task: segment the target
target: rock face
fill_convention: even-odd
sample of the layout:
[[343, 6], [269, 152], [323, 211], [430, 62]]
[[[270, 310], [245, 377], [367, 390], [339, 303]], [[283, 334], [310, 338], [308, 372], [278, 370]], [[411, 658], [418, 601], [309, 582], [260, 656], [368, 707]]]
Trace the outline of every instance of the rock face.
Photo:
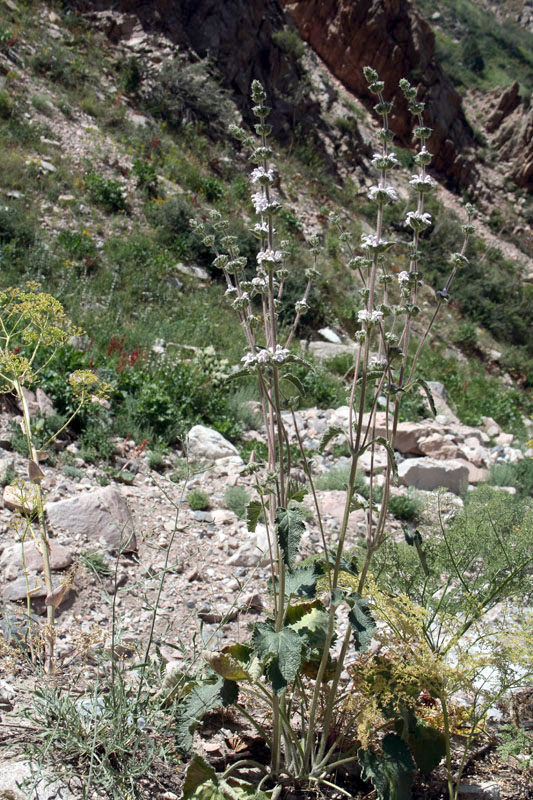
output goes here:
[[[293, 118], [303, 125], [312, 121], [317, 124], [316, 105], [309, 100], [309, 93], [293, 91], [300, 83], [301, 76], [297, 60], [273, 42], [272, 35], [285, 27], [285, 16], [278, 0], [202, 0], [177, 2], [171, 0], [77, 0], [76, 5], [83, 11], [102, 11], [113, 8], [114, 16], [110, 16], [108, 35], [115, 42], [126, 37], [142, 46], [144, 32], [161, 32], [183, 49], [188, 48], [202, 58], [209, 56], [223, 77], [225, 87], [229, 88], [240, 111], [249, 121], [253, 121], [250, 110], [250, 89], [252, 80], [258, 79], [267, 91], [272, 111], [269, 121], [277, 135], [289, 134]], [[116, 11], [125, 16], [121, 19], [116, 17]]]
[[45, 507], [52, 528], [65, 530], [72, 535], [80, 535], [95, 541], [102, 538], [111, 551], [131, 552], [137, 550], [132, 518], [127, 505], [120, 492], [115, 487], [109, 486], [94, 490], [75, 498], [47, 503]]
[[367, 64], [376, 69], [386, 84], [387, 99], [394, 97], [394, 109], [390, 124], [396, 135], [406, 142], [410, 139], [412, 119], [397, 86], [403, 76], [421, 85], [421, 97], [426, 103], [425, 122], [434, 129], [429, 144], [430, 151], [435, 154], [434, 167], [459, 184], [466, 182], [474, 169], [460, 152], [473, 144], [473, 134], [461, 108], [461, 98], [434, 58], [434, 36], [429, 26], [406, 0], [383, 0], [377, 3], [370, 0], [280, 0], [289, 12], [301, 35], [323, 59], [334, 74], [352, 91], [373, 106], [376, 98], [368, 92], [362, 70]]

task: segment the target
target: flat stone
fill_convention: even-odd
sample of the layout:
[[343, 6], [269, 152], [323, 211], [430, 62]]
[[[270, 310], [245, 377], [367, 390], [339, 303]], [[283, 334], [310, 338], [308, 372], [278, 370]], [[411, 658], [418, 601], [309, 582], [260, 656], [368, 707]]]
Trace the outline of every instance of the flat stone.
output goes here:
[[467, 800], [467, 798], [474, 798], [474, 800], [500, 800], [501, 795], [499, 785], [495, 782], [491, 781], [489, 782], [482, 782], [474, 784], [461, 783], [458, 788], [458, 796], [460, 799]]
[[127, 504], [120, 491], [115, 486], [107, 486], [80, 495], [70, 499], [47, 503], [45, 507], [51, 527], [55, 530], [61, 529], [74, 536], [80, 535], [94, 541], [103, 538], [111, 551], [134, 552], [137, 548], [132, 517]]
[[200, 267], [194, 266], [187, 266], [181, 263], [175, 264], [175, 268], [183, 274], [190, 276], [202, 281], [206, 281], [210, 279], [209, 273], [204, 269]]
[[428, 458], [408, 458], [398, 466], [399, 481], [401, 485], [410, 486], [420, 489], [430, 491], [440, 488], [446, 488], [458, 495], [466, 491], [469, 481], [470, 472], [466, 462], [458, 459], [452, 460], [439, 460]]
[[236, 447], [228, 441], [217, 431], [201, 425], [195, 425], [189, 432], [187, 439], [187, 446], [189, 457], [194, 460], [216, 460], [233, 456], [240, 457]]
[[30, 517], [36, 514], [39, 504], [40, 495], [38, 486], [27, 481], [22, 481], [13, 485], [9, 485], [4, 488], [3, 497], [4, 507], [12, 511], [20, 513], [25, 516]]
[[[0, 559], [0, 563], [3, 567], [12, 566], [16, 567], [20, 572], [24, 567], [30, 571], [43, 571], [42, 555], [34, 542], [28, 542], [26, 543], [16, 543], [5, 548]], [[71, 565], [73, 560], [72, 553], [67, 547], [63, 546], [52, 540], [49, 543], [49, 552], [50, 566], [52, 570], [60, 570], [65, 569]], [[22, 554], [24, 548], [24, 560]]]
[[[6, 585], [3, 591], [2, 596], [4, 602], [15, 602], [23, 600], [25, 601], [29, 591], [32, 602], [36, 600], [44, 600], [47, 595], [46, 587], [42, 578], [34, 576], [28, 576], [28, 579], [22, 576]], [[61, 581], [57, 577], [53, 582], [54, 589], [58, 587]]]
[[326, 361], [338, 355], [350, 354], [354, 354], [356, 345], [340, 344], [327, 341], [313, 341], [308, 343], [308, 350], [315, 359], [319, 361]]
[[[0, 798], [7, 800], [76, 800], [76, 798], [64, 784], [52, 779], [51, 775], [44, 774], [40, 763], [17, 759], [5, 760], [0, 766]], [[19, 788], [26, 781], [27, 787]]]

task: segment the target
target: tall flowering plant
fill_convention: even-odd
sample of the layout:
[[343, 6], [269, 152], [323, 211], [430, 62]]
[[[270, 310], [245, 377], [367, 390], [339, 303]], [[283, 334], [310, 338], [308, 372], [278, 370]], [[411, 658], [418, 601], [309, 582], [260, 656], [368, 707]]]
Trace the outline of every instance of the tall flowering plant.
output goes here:
[[[379, 177], [367, 194], [376, 207], [375, 233], [362, 236], [360, 243], [342, 229], [342, 219], [333, 216], [332, 223], [341, 229], [340, 239], [355, 277], [354, 302], [358, 304], [358, 330], [347, 429], [331, 428], [322, 436], [322, 451], [334, 437], [343, 436], [352, 454], [343, 517], [336, 543], [327, 542], [320, 507], [294, 413], [299, 382], [290, 366], [303, 360], [290, 348], [302, 315], [307, 311], [311, 284], [316, 275], [317, 246], [313, 242], [314, 265], [306, 270], [307, 284], [300, 300], [295, 304], [292, 327], [283, 335], [277, 322], [288, 272], [283, 244], [277, 245], [275, 221], [281, 206], [276, 192], [265, 91], [256, 80], [252, 86], [256, 138], [237, 128], [233, 132], [252, 149], [252, 201], [258, 218], [254, 230], [260, 244], [254, 277], [246, 275], [246, 258], [240, 254], [236, 237], [229, 234], [227, 221], [214, 211], [210, 229], [199, 225], [206, 243], [216, 251], [214, 265], [222, 271], [227, 285], [226, 294], [239, 318], [247, 340], [239, 374], [256, 377], [268, 448], [268, 464], [255, 478], [258, 497], [248, 508], [248, 526], [253, 531], [262, 513], [266, 525], [270, 571], [271, 608], [266, 619], [255, 625], [250, 641], [204, 654], [217, 679], [198, 704], [198, 694], [184, 702], [180, 718], [183, 750], [191, 746], [195, 721], [211, 706], [234, 702], [270, 746], [271, 766], [246, 761], [266, 773], [260, 786], [271, 776], [279, 786], [284, 782], [328, 784], [335, 769], [353, 760], [365, 761], [356, 744], [346, 747], [345, 732], [338, 725], [339, 701], [343, 694], [343, 676], [351, 655], [368, 649], [376, 629], [368, 587], [373, 556], [385, 540], [389, 492], [396, 473], [394, 446], [402, 395], [418, 381], [415, 373], [419, 354], [449, 290], [455, 271], [467, 262], [465, 250], [473, 228], [468, 220], [462, 250], [452, 256], [450, 276], [445, 286], [437, 292], [435, 310], [422, 335], [415, 342], [412, 321], [419, 313], [418, 299], [421, 283], [419, 239], [432, 222], [423, 202], [436, 183], [426, 171], [432, 157], [426, 145], [432, 131], [422, 123], [423, 103], [418, 102], [416, 90], [405, 79], [399, 83], [417, 123], [413, 133], [421, 145], [415, 158], [417, 170], [410, 180], [417, 206], [406, 214], [405, 224], [412, 233], [411, 242], [388, 241], [383, 230], [385, 206], [398, 200], [389, 175], [399, 162], [391, 148], [390, 105], [383, 97], [384, 86], [374, 69], [365, 68], [365, 76], [377, 100], [375, 110], [383, 122], [377, 134], [381, 145], [371, 160]], [[307, 493], [291, 479], [291, 450], [282, 412], [290, 408], [318, 521], [321, 549], [311, 563], [298, 563], [298, 552], [305, 524], [293, 502]], [[350, 512], [363, 506], [355, 491], [358, 461], [368, 450], [371, 466], [369, 499], [365, 506], [366, 546], [361, 564], [346, 554]], [[386, 455], [387, 464], [381, 505], [376, 504], [374, 464], [379, 450]], [[412, 758], [400, 734], [389, 734], [387, 747], [405, 761]], [[396, 275], [386, 254], [407, 247], [407, 268]], [[269, 709], [266, 723], [250, 712], [250, 700]], [[377, 421], [378, 397], [385, 396], [384, 420]], [[239, 763], [228, 769], [222, 781], [239, 768]]]

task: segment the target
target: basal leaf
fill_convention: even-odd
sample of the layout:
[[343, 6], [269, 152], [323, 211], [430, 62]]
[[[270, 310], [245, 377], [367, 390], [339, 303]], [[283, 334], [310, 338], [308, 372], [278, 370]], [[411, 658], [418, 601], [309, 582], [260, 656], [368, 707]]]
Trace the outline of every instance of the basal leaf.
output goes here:
[[403, 740], [395, 734], [389, 734], [383, 738], [382, 747], [383, 751], [381, 756], [373, 751], [359, 749], [358, 758], [362, 768], [362, 775], [365, 780], [370, 780], [378, 794], [379, 800], [410, 800], [415, 767], [409, 748]]
[[257, 524], [262, 511], [262, 505], [260, 501], [254, 500], [249, 503], [246, 510], [248, 530], [253, 533], [256, 529]]
[[362, 598], [356, 591], [346, 598], [351, 607], [348, 618], [352, 628], [355, 647], [356, 651], [363, 651], [368, 649], [376, 629], [376, 624], [369, 610], [369, 606], [368, 601]]
[[245, 680], [249, 680], [249, 674], [243, 667], [239, 660], [229, 654], [217, 651], [213, 651], [203, 650], [202, 655], [205, 660], [213, 670], [224, 678], [234, 681]]
[[179, 705], [176, 712], [176, 740], [178, 748], [181, 752], [187, 753], [191, 749], [193, 742], [193, 734], [197, 724], [208, 711], [221, 706], [226, 706], [236, 702], [238, 695], [238, 685], [233, 681], [218, 677], [216, 681], [195, 685]]
[[305, 525], [303, 521], [301, 512], [296, 509], [285, 509], [281, 507], [277, 509], [275, 521], [278, 541], [283, 554], [284, 561], [290, 571], [293, 571], [302, 535], [305, 530]]
[[185, 780], [182, 792], [182, 799], [186, 800], [191, 797], [196, 796], [195, 791], [203, 784], [207, 781], [216, 781], [216, 772], [203, 758], [195, 754], [191, 760], [187, 768]]
[[444, 733], [418, 720], [414, 731], [409, 733], [407, 738], [410, 749], [417, 766], [422, 774], [430, 774], [438, 765], [445, 754], [446, 750], [445, 737]]

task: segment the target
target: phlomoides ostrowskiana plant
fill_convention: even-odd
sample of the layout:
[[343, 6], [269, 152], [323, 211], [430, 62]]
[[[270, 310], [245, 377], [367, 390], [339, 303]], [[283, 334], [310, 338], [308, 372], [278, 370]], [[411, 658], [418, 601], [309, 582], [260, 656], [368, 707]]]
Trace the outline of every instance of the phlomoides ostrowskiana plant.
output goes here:
[[[380, 178], [368, 193], [377, 210], [376, 232], [355, 245], [349, 233], [340, 233], [357, 283], [354, 296], [360, 324], [349, 403], [349, 428], [331, 428], [322, 436], [322, 449], [336, 436], [344, 436], [352, 453], [343, 518], [335, 547], [327, 544], [311, 473], [304, 455], [294, 412], [301, 387], [290, 366], [303, 361], [289, 349], [301, 317], [307, 311], [310, 283], [318, 275], [314, 266], [305, 271], [308, 282], [301, 300], [296, 303], [292, 327], [283, 333], [276, 322], [288, 270], [282, 245], [276, 246], [275, 217], [281, 206], [274, 189], [266, 95], [258, 81], [251, 86], [258, 141], [238, 128], [233, 131], [245, 145], [253, 147], [252, 198], [259, 219], [254, 229], [260, 243], [255, 277], [245, 275], [246, 259], [240, 255], [236, 238], [228, 234], [228, 223], [213, 211], [209, 227], [201, 226], [205, 242], [216, 251], [215, 266], [222, 270], [227, 283], [226, 293], [241, 322], [248, 345], [238, 375], [256, 376], [268, 443], [268, 463], [265, 470], [257, 470], [256, 488], [259, 498], [248, 507], [248, 524], [252, 531], [262, 513], [267, 530], [272, 608], [266, 619], [256, 624], [250, 641], [205, 654], [211, 673], [186, 699], [179, 718], [180, 746], [191, 748], [193, 728], [203, 712], [215, 706], [234, 703], [271, 747], [270, 768], [251, 762], [265, 773], [259, 790], [268, 777], [307, 786], [311, 782], [328, 784], [336, 767], [357, 759], [357, 742], [348, 751], [341, 749], [344, 735], [336, 725], [341, 679], [352, 646], [358, 652], [368, 649], [377, 626], [371, 612], [371, 598], [365, 598], [373, 556], [385, 540], [389, 491], [396, 472], [394, 443], [402, 394], [417, 383], [426, 388], [416, 376], [417, 360], [432, 325], [445, 302], [456, 270], [468, 263], [465, 252], [473, 228], [469, 221], [474, 209], [468, 206], [462, 251], [452, 254], [449, 280], [436, 295], [436, 307], [424, 333], [415, 342], [411, 322], [419, 313], [417, 301], [422, 276], [419, 270], [419, 236], [433, 222], [423, 206], [426, 195], [436, 184], [426, 171], [432, 157], [425, 145], [432, 132], [421, 119], [424, 105], [416, 100], [417, 91], [404, 79], [400, 84], [416, 122], [414, 133], [420, 144], [415, 160], [418, 169], [409, 182], [417, 198], [416, 208], [407, 214], [406, 225], [413, 231], [410, 242], [387, 241], [383, 228], [385, 206], [398, 200], [388, 174], [399, 163], [391, 147], [392, 135], [388, 123], [392, 105], [383, 98], [383, 85], [374, 69], [365, 68], [365, 77], [378, 100], [375, 110], [383, 122], [378, 134], [381, 145], [372, 160]], [[291, 451], [281, 412], [290, 408], [319, 522], [322, 550], [310, 563], [296, 563], [304, 526], [301, 512], [292, 506], [307, 493], [291, 479]], [[373, 501], [375, 475], [371, 474], [369, 500], [364, 507], [355, 491], [358, 460], [368, 450], [373, 460], [379, 449], [388, 456], [381, 507]], [[366, 514], [366, 553], [360, 565], [345, 554], [350, 512], [363, 506]], [[407, 746], [398, 734], [390, 732], [384, 745], [386, 757], [412, 762]], [[184, 796], [202, 781], [215, 780], [211, 771], [196, 758], [197, 781], [191, 771]], [[386, 436], [376, 436], [376, 410], [380, 396], [385, 396]], [[407, 269], [396, 275], [386, 254], [407, 250]], [[359, 759], [370, 778], [373, 766], [359, 752]], [[257, 707], [269, 709], [265, 722], [257, 720]], [[239, 768], [234, 764], [222, 779], [227, 792], [227, 775]]]
[[[46, 595], [47, 621], [43, 634], [45, 669], [51, 672], [54, 667], [55, 611], [62, 601], [69, 584], [68, 578], [57, 587], [53, 586], [49, 557], [50, 545], [44, 509], [42, 481], [45, 476], [39, 462], [40, 454], [35, 447], [32, 422], [24, 389], [28, 384], [35, 385], [41, 372], [51, 360], [55, 352], [79, 331], [75, 330], [58, 301], [50, 295], [41, 291], [39, 285], [31, 281], [23, 288], [9, 288], [0, 292], [0, 391], [15, 394], [22, 413], [21, 426], [26, 440], [28, 456], [28, 480], [18, 480], [14, 488], [22, 510], [18, 526], [21, 532], [23, 565], [25, 539], [32, 536], [42, 556]], [[42, 451], [67, 426], [83, 405], [97, 399], [105, 388], [93, 372], [82, 370], [70, 374], [69, 381], [77, 405], [72, 414], [50, 440], [42, 445]], [[30, 614], [30, 591], [28, 591], [28, 646], [35, 657]], [[32, 522], [36, 516], [38, 531], [34, 530]]]

